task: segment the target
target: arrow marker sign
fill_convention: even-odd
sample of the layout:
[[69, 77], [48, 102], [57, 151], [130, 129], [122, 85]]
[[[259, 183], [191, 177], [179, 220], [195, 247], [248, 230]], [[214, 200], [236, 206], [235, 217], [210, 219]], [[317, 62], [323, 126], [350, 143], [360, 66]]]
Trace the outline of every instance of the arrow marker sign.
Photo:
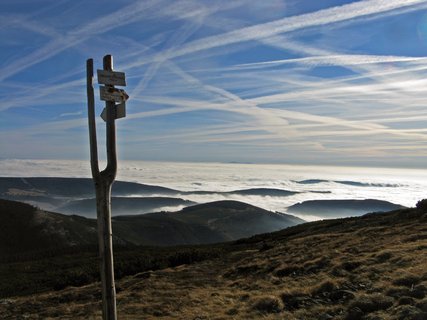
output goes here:
[[100, 99], [104, 101], [113, 101], [119, 103], [125, 102], [129, 97], [126, 92], [122, 89], [113, 88], [109, 88], [104, 86], [100, 86]]
[[99, 70], [98, 68], [97, 73], [98, 83], [100, 84], [109, 85], [126, 86], [125, 74], [124, 72], [120, 72], [104, 70]]
[[[124, 101], [123, 103], [116, 105], [114, 111], [115, 109], [115, 119], [117, 119], [122, 118], [126, 116], [126, 104]], [[107, 119], [107, 110], [108, 109], [104, 108], [101, 114], [101, 117], [106, 123]]]

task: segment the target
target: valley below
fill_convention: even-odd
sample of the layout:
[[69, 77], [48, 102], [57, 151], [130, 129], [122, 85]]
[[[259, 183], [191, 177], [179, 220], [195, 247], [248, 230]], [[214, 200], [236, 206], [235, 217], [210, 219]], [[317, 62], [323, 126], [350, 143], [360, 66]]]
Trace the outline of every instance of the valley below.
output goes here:
[[[113, 209], [121, 212], [112, 218], [118, 314], [121, 319], [340, 319], [348, 320], [369, 319], [427, 319], [427, 227], [427, 206], [422, 201], [414, 209], [374, 199], [309, 200], [290, 206], [286, 213], [269, 211], [237, 200], [223, 200], [204, 203], [185, 202], [188, 191], [131, 183], [119, 182], [114, 192]], [[0, 178], [0, 282], [0, 313], [4, 319], [101, 319], [101, 304], [97, 244], [96, 221], [93, 217], [93, 193], [90, 179], [39, 178]], [[238, 195], [288, 197], [301, 191], [261, 188], [226, 191]], [[145, 205], [165, 207], [165, 201], [176, 201], [182, 208], [175, 211], [157, 211], [142, 213]], [[293, 214], [324, 216], [327, 220], [307, 222]], [[52, 207], [71, 209], [67, 214], [47, 210]], [[78, 215], [80, 209], [86, 212], [86, 217]]]

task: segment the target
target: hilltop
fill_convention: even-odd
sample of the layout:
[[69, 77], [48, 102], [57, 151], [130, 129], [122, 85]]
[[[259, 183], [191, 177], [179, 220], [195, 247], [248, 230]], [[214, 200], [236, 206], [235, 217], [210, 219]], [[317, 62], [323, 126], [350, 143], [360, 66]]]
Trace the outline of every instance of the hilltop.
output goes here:
[[[117, 245], [146, 245], [165, 246], [214, 243], [229, 241], [258, 234], [280, 230], [305, 221], [291, 215], [271, 212], [248, 204], [236, 201], [218, 201], [199, 205], [195, 205], [176, 212], [161, 212], [138, 215], [112, 217], [113, 233], [113, 242]], [[74, 215], [67, 215], [41, 210], [31, 205], [9, 200], [0, 199], [0, 254], [24, 253], [35, 250], [39, 251], [91, 245], [96, 247], [97, 241], [96, 220]]]
[[325, 219], [349, 217], [354, 216], [360, 216], [369, 212], [384, 212], [406, 208], [403, 206], [386, 201], [371, 199], [334, 199], [332, 200], [310, 200], [295, 204], [287, 208], [287, 211], [292, 214], [298, 214], [302, 216], [309, 215], [317, 216], [317, 217]]
[[[427, 227], [427, 212], [421, 205], [419, 209], [403, 209], [385, 213], [374, 213], [360, 217], [321, 221], [303, 224], [273, 233], [260, 235], [220, 245], [197, 248], [217, 253], [195, 261], [189, 261], [164, 269], [141, 270], [118, 280], [118, 309], [120, 317], [128, 319], [155, 319], [163, 317], [169, 319], [296, 319], [426, 319], [427, 315]], [[24, 297], [3, 299], [0, 304], [0, 312], [7, 318], [17, 314], [30, 317], [87, 319], [100, 317], [99, 283], [77, 288], [71, 287], [63, 290]]]
[[305, 222], [301, 219], [291, 215], [272, 212], [245, 203], [228, 200], [226, 201], [218, 201], [187, 207], [177, 212], [152, 213], [135, 216], [119, 216], [113, 218], [113, 229], [119, 234], [126, 235], [127, 239], [136, 239], [131, 242], [137, 244], [164, 245], [202, 244], [223, 242], [279, 230]]
[[[112, 197], [111, 201], [112, 207], [112, 212], [113, 216], [124, 215], [134, 215], [154, 212], [160, 209], [179, 208], [194, 205], [197, 203], [179, 198], [154, 196], [156, 197]], [[71, 214], [83, 216], [89, 218], [96, 218], [96, 198], [87, 198], [89, 199], [70, 200], [65, 204], [56, 208], [55, 210], [64, 214]]]

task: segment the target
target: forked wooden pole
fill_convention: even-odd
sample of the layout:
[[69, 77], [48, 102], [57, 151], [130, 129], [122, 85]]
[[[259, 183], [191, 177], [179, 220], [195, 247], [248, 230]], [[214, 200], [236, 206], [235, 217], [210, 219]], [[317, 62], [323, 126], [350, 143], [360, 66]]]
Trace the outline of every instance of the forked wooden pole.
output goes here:
[[[116, 139], [115, 124], [115, 105], [114, 101], [106, 101], [106, 108], [107, 113], [106, 130], [107, 152], [107, 167], [101, 172], [99, 172], [95, 118], [94, 94], [93, 85], [93, 59], [87, 59], [87, 84], [88, 112], [90, 151], [91, 169], [96, 191], [97, 216], [98, 226], [98, 234], [100, 261], [102, 292], [103, 320], [117, 320], [116, 299], [113, 258], [112, 237], [111, 212], [111, 188], [117, 173]], [[103, 60], [104, 70], [112, 70], [113, 64], [111, 55], [106, 55]]]

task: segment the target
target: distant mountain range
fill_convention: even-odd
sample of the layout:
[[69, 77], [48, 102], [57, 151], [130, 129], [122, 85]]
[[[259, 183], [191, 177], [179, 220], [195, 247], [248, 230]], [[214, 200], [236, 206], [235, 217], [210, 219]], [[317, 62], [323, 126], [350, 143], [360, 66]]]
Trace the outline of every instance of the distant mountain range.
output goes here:
[[364, 199], [360, 200], [350, 199], [345, 199], [343, 200], [315, 200], [305, 201], [288, 207], [287, 211], [292, 214], [307, 215], [315, 216], [326, 219], [347, 217], [354, 216], [359, 216], [371, 212], [385, 212], [404, 208], [406, 207], [385, 201], [372, 199]]
[[[91, 218], [96, 218], [96, 210], [94, 196], [95, 191], [92, 179], [88, 178], [58, 178], [50, 177], [28, 178], [18, 178], [0, 177], [0, 198], [28, 203], [44, 210], [63, 213], [69, 215], [73, 214]], [[113, 183], [112, 212], [113, 216], [142, 214], [163, 211], [176, 211], [198, 203], [189, 200], [195, 196], [206, 195], [217, 196], [221, 199], [228, 198], [232, 196], [239, 196], [238, 200], [246, 196], [271, 197], [279, 198], [292, 196], [300, 193], [299, 191], [271, 188], [253, 188], [228, 191], [207, 191], [203, 190], [191, 191], [182, 191], [165, 187], [120, 181]], [[345, 200], [311, 200], [298, 203], [287, 208], [288, 213], [303, 216], [315, 216], [319, 218], [333, 218], [362, 215], [369, 212], [394, 210], [404, 207], [389, 202], [372, 199], [360, 200], [349, 199]], [[295, 182], [303, 184], [314, 184], [329, 181], [312, 179]], [[360, 183], [354, 183], [350, 181], [333, 181], [339, 183], [350, 183], [356, 186], [362, 186]], [[330, 193], [324, 189], [323, 191], [307, 191], [313, 193]], [[375, 186], [371, 184], [363, 184], [364, 186]], [[390, 187], [391, 185], [380, 185]]]
[[[19, 198], [32, 197], [36, 198], [51, 197], [61, 198], [65, 197], [72, 198], [90, 198], [94, 196], [94, 184], [92, 179], [88, 178], [68, 178], [46, 177], [32, 177], [28, 178], [8, 177], [0, 177], [0, 197]], [[184, 191], [158, 186], [149, 185], [131, 182], [117, 181], [113, 185], [112, 192], [113, 196], [119, 197], [128, 196], [154, 196], [152, 195], [172, 196], [194, 194], [229, 194], [248, 195], [271, 196], [288, 196], [300, 193], [297, 191], [292, 191], [274, 188], [254, 188], [237, 190], [222, 192], [224, 191]]]
[[[94, 200], [95, 193], [94, 184], [91, 178], [57, 178], [51, 177], [29, 178], [18, 178], [0, 177], [0, 198], [29, 203], [42, 209], [69, 214], [76, 214], [93, 218], [97, 215]], [[113, 215], [122, 215], [139, 214], [165, 210], [174, 211], [197, 203], [181, 198], [191, 195], [221, 195], [258, 196], [285, 197], [294, 195], [300, 192], [273, 188], [255, 188], [227, 191], [183, 191], [157, 186], [121, 181], [117, 181], [113, 184], [112, 195]]]
[[[47, 177], [32, 177], [28, 178], [6, 177], [0, 177], [0, 194], [2, 197], [7, 196], [13, 197], [26, 196], [47, 196], [83, 198], [93, 197], [95, 192], [93, 180], [89, 178], [69, 178]], [[116, 181], [113, 185], [113, 196], [144, 195], [148, 196], [156, 194], [169, 195], [177, 195], [179, 191], [163, 187], [142, 184], [130, 182]]]
[[313, 179], [305, 179], [307, 180], [293, 181], [300, 184], [312, 184], [329, 183], [331, 182], [341, 184], [354, 186], [359, 187], [383, 187], [392, 188], [401, 186], [398, 184], [382, 183], [378, 183], [362, 182], [356, 181], [336, 180], [335, 180]]
[[[199, 244], [222, 242], [279, 230], [304, 222], [304, 220], [287, 214], [275, 213], [243, 203], [235, 201], [220, 201], [189, 207], [177, 212], [163, 212], [140, 215], [133, 215], [116, 217], [112, 218], [114, 239], [115, 244], [128, 245], [154, 245], [159, 246], [176, 245]], [[60, 247], [90, 245], [97, 243], [96, 220], [74, 215], [69, 216], [41, 210], [28, 204], [7, 200], [0, 199], [0, 254], [4, 254]]]
[[179, 193], [183, 194], [212, 194], [233, 195], [248, 195], [265, 196], [284, 197], [294, 195], [301, 192], [295, 191], [291, 191], [282, 189], [270, 188], [251, 188], [249, 189], [245, 189], [229, 191], [224, 192], [210, 191], [198, 191], [182, 192]]
[[[179, 208], [197, 204], [194, 202], [179, 198], [165, 197], [112, 197], [112, 212], [114, 216], [123, 215], [133, 215], [142, 214], [150, 212], [154, 212], [160, 209], [162, 210], [173, 211], [174, 208]], [[72, 200], [63, 205], [56, 208], [57, 211], [66, 214], [75, 214], [90, 218], [96, 218], [96, 198], [87, 198], [89, 199]]]

